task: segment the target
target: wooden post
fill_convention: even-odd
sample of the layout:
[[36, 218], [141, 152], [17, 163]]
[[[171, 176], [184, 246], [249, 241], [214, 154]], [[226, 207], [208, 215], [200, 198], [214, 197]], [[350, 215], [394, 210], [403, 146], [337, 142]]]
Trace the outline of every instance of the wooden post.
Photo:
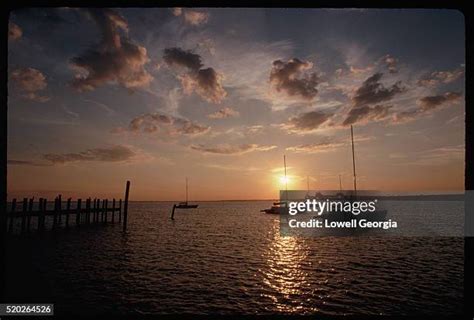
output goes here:
[[102, 207], [100, 211], [100, 222], [103, 223], [104, 221], [104, 214], [105, 204], [105, 200], [106, 199], [102, 200]]
[[71, 206], [71, 200], [73, 199], [69, 198], [68, 198], [66, 206], [66, 227], [69, 227], [69, 218]]
[[26, 218], [28, 206], [28, 200], [29, 199], [25, 198], [23, 200], [23, 210], [22, 214], [21, 229], [21, 233], [23, 233], [25, 232], [26, 224]]
[[81, 209], [82, 200], [80, 199], [78, 199], [77, 202], [77, 208], [76, 221], [76, 225], [78, 226], [80, 225]]
[[43, 198], [40, 198], [39, 200], [37, 216], [37, 228], [39, 232], [41, 229], [41, 213], [43, 206]]
[[107, 218], [108, 214], [107, 209], [108, 211], [108, 199], [105, 199], [104, 208], [105, 206], [104, 211], [104, 223], [107, 223]]
[[113, 198], [112, 205], [112, 223], [114, 223], [115, 217], [115, 198]]
[[119, 223], [121, 223], [122, 217], [122, 199], [119, 199], [119, 211], [118, 209], [119, 215]]
[[99, 223], [100, 221], [100, 216], [101, 212], [100, 205], [101, 201], [100, 203], [100, 199], [97, 199], [97, 203], [96, 216], [96, 223]]
[[93, 216], [93, 222], [96, 223], [97, 223], [97, 213], [98, 203], [98, 199], [95, 198], [94, 201]]
[[12, 200], [10, 216], [9, 225], [9, 231], [10, 233], [13, 232], [13, 224], [14, 216], [16, 208], [16, 198]]
[[43, 200], [43, 205], [40, 215], [41, 213], [41, 231], [44, 231], [45, 229], [45, 221], [47, 206], [47, 200], [45, 197]]
[[89, 197], [86, 201], [86, 224], [90, 224], [90, 216], [91, 204], [91, 200]]
[[58, 197], [58, 222], [59, 226], [61, 225], [62, 221], [62, 196], [61, 193]]
[[58, 217], [57, 218], [58, 208], [58, 198], [57, 196], [54, 200], [54, 204], [53, 221], [53, 227], [51, 228], [56, 229], [57, 225], [57, 221]]
[[173, 206], [171, 215], [170, 219], [171, 217], [171, 220], [174, 220], [174, 216], [176, 205], [177, 204], [173, 204]]
[[128, 213], [128, 203], [129, 197], [130, 181], [127, 181], [126, 186], [125, 196], [124, 205], [124, 212], [123, 227], [123, 231], [125, 232], [127, 227]]
[[95, 215], [97, 199], [95, 198], [94, 198], [92, 203], [91, 204], [91, 222], [94, 223], [95, 221]]
[[32, 197], [29, 201], [28, 215], [27, 220], [27, 230], [29, 233], [30, 229], [31, 219], [33, 212], [34, 197], [33, 199]]

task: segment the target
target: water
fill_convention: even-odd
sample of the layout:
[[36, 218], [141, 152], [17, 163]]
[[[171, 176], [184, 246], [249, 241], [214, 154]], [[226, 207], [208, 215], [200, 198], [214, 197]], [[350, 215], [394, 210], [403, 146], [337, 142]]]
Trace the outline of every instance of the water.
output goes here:
[[[262, 214], [259, 210], [269, 206], [271, 202], [251, 201], [245, 202], [203, 202], [198, 209], [177, 211], [173, 222], [169, 219], [171, 203], [130, 203], [128, 232], [124, 235], [119, 224], [94, 227], [86, 227], [24, 238], [10, 238], [6, 248], [6, 294], [11, 302], [54, 302], [56, 314], [73, 314], [122, 313], [155, 314], [189, 313], [196, 314], [282, 314], [287, 313], [333, 315], [360, 314], [378, 315], [431, 314], [461, 314], [463, 306], [463, 282], [464, 242], [462, 237], [280, 237], [278, 216]], [[446, 222], [453, 220], [445, 215]]]

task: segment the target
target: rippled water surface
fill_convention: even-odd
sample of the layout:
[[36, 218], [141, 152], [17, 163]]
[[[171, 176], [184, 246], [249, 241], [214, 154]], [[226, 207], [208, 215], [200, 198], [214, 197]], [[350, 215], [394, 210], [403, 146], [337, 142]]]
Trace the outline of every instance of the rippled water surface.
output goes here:
[[443, 237], [280, 237], [278, 216], [262, 214], [258, 210], [270, 206], [269, 202], [202, 202], [197, 210], [177, 211], [174, 222], [169, 219], [171, 203], [131, 203], [127, 234], [122, 234], [120, 225], [94, 226], [22, 238], [10, 238], [7, 248], [7, 295], [12, 302], [54, 302], [56, 314], [132, 313], [254, 314], [297, 313], [302, 314], [382, 314], [433, 313], [454, 314], [463, 312], [463, 239]]

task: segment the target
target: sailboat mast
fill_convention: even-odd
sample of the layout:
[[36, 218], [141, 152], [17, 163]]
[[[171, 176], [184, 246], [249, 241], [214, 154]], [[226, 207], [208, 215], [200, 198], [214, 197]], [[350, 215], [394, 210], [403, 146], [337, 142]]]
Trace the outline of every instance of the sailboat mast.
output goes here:
[[341, 178], [341, 174], [339, 174], [339, 179], [340, 191], [342, 194], [342, 185]]
[[309, 176], [307, 176], [307, 194], [309, 194], [309, 188], [310, 190], [309, 185]]
[[287, 177], [286, 160], [286, 155], [284, 155], [284, 166], [285, 182], [285, 192], [286, 200], [288, 200], [288, 193], [287, 195], [288, 189], [288, 182]]
[[351, 126], [351, 133], [352, 151], [353, 169], [353, 174], [354, 192], [354, 197], [357, 197], [357, 192], [356, 175], [355, 157], [354, 146], [353, 128], [352, 124]]
[[188, 201], [188, 179], [186, 176], [186, 204]]

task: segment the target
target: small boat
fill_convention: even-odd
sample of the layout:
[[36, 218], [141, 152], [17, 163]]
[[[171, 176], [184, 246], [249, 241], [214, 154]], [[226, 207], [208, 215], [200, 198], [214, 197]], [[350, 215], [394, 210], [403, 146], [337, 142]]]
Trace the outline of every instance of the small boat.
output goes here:
[[196, 204], [189, 204], [186, 202], [180, 202], [179, 204], [175, 205], [175, 208], [184, 209], [189, 209], [196, 208], [199, 206]]
[[[269, 208], [260, 210], [260, 212], [263, 212], [269, 214], [287, 214], [288, 210], [287, 201], [278, 201], [280, 202], [275, 202], [272, 204], [274, 205]], [[285, 183], [285, 192], [286, 198], [288, 197], [287, 193], [288, 193], [287, 181], [286, 166], [286, 157], [284, 154], [284, 163]]]
[[179, 202], [179, 203], [174, 205], [175, 208], [184, 209], [193, 209], [198, 207], [198, 204], [189, 204], [188, 201], [188, 178], [186, 178], [186, 200], [183, 202]]
[[260, 210], [260, 212], [263, 212], [269, 214], [283, 214], [288, 212], [287, 202], [275, 202], [272, 204], [274, 205], [269, 208]]

